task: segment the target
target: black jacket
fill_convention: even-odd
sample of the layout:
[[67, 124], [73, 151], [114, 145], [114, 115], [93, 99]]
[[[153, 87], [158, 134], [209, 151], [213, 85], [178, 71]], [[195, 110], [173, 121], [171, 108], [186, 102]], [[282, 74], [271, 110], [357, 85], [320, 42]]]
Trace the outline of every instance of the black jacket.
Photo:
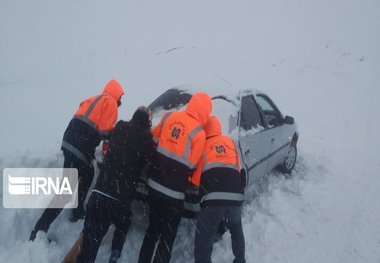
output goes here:
[[[240, 195], [243, 199], [244, 195], [244, 191], [241, 178], [241, 173], [234, 169], [222, 167], [215, 167], [202, 173], [200, 188], [200, 195], [201, 199], [211, 193], [222, 193]], [[227, 198], [220, 197], [218, 198], [212, 198], [201, 202], [201, 207], [210, 206], [235, 206], [242, 205], [243, 200], [235, 200]]]
[[135, 182], [140, 175], [142, 170], [152, 158], [155, 149], [155, 145], [150, 130], [149, 116], [143, 116], [136, 113], [130, 122], [118, 121], [110, 135], [109, 148], [104, 160], [104, 165], [97, 180], [95, 187], [96, 189], [121, 201], [129, 201], [134, 197], [135, 191]]
[[[73, 118], [66, 129], [63, 138], [63, 142], [68, 143], [76, 148], [79, 152], [83, 154], [85, 158], [87, 163], [90, 163], [92, 159], [94, 159], [95, 148], [100, 144], [101, 138], [99, 131], [89, 125], [83, 121], [77, 118]], [[63, 145], [61, 150], [67, 150]]]

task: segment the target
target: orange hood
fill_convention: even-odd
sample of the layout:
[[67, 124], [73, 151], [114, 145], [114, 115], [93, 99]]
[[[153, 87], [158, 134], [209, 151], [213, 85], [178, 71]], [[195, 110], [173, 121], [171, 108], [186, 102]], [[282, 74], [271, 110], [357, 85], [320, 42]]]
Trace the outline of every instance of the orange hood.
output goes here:
[[111, 96], [117, 101], [119, 101], [121, 96], [124, 94], [124, 91], [122, 87], [119, 82], [115, 80], [110, 80], [106, 85], [103, 91], [103, 94], [107, 94]]
[[187, 113], [199, 121], [202, 125], [203, 126], [205, 126], [211, 113], [212, 109], [212, 103], [211, 98], [208, 94], [199, 92], [194, 94], [189, 102], [185, 111]]
[[213, 136], [222, 135], [221, 123], [220, 122], [216, 116], [211, 116], [208, 121], [204, 128], [206, 134], [206, 138], [212, 137]]

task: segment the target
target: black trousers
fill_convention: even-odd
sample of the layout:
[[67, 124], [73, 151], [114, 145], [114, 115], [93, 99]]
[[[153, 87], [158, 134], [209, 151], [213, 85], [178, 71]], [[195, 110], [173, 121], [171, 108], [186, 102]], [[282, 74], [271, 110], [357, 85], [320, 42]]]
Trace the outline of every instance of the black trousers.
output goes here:
[[[92, 182], [94, 175], [94, 169], [92, 165], [87, 164], [69, 152], [63, 150], [64, 158], [64, 163], [63, 168], [74, 168], [78, 169], [78, 207], [72, 210], [72, 219], [77, 219], [83, 217], [85, 213], [84, 208], [84, 202], [86, 198], [87, 194]], [[47, 208], [43, 213], [37, 222], [34, 228], [35, 231], [39, 231], [41, 230], [46, 232], [51, 224], [58, 216], [61, 212], [63, 208]]]
[[223, 219], [226, 226], [230, 231], [232, 243], [232, 250], [235, 257], [234, 263], [245, 263], [245, 241], [242, 227], [241, 216], [241, 206], [216, 206], [214, 207], [208, 207], [202, 208], [200, 213], [198, 215], [196, 228], [194, 254], [195, 258], [195, 263], [212, 263], [211, 258], [213, 247], [213, 242], [219, 226]]
[[115, 231], [113, 235], [112, 249], [121, 252], [132, 219], [131, 202], [121, 202], [96, 192], [92, 192], [87, 205], [87, 210], [84, 224], [83, 235], [83, 243], [82, 248], [77, 258], [77, 263], [94, 262], [100, 245], [104, 236], [112, 223], [115, 225]]
[[[139, 256], [138, 263], [149, 263], [153, 260], [154, 263], [167, 263], [170, 261], [172, 248], [183, 212], [183, 205], [175, 205], [165, 200], [156, 197], [150, 194], [148, 198], [149, 208], [150, 206], [149, 225], [143, 241]], [[154, 254], [154, 251], [157, 243], [157, 248]]]

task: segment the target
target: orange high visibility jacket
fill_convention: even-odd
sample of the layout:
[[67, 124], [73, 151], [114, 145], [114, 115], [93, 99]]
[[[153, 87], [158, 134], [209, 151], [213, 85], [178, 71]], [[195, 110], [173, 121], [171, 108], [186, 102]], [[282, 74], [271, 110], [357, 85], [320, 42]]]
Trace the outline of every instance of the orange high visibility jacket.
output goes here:
[[159, 123], [152, 132], [154, 138], [157, 143], [158, 162], [162, 173], [153, 174], [148, 181], [148, 185], [155, 190], [168, 197], [180, 200], [184, 200], [184, 193], [187, 183], [187, 179], [193, 169], [195, 169], [201, 157], [205, 141], [205, 134], [203, 128], [212, 110], [211, 98], [206, 94], [202, 93], [198, 93], [193, 95], [185, 111], [181, 112], [174, 112], [165, 114]]
[[209, 120], [205, 127], [206, 137], [207, 137], [201, 159], [197, 168], [190, 178], [191, 183], [200, 187], [201, 204], [207, 201], [210, 203], [217, 201], [223, 201], [225, 205], [227, 201], [237, 201], [237, 203], [241, 203], [244, 199], [244, 198], [240, 173], [241, 166], [240, 161], [239, 151], [235, 142], [230, 137], [221, 135], [221, 125], [218, 119], [213, 115]]
[[105, 87], [102, 94], [92, 97], [82, 101], [74, 116], [67, 127], [63, 137], [62, 150], [68, 151], [89, 165], [93, 158], [95, 150], [104, 136], [108, 135], [114, 126], [118, 116], [118, 102], [123, 94], [124, 92], [120, 84], [115, 80], [111, 80]]
[[105, 87], [102, 94], [91, 97], [81, 102], [79, 107], [74, 116], [74, 117], [82, 120], [99, 131], [101, 135], [108, 135], [114, 126], [118, 117], [118, 102], [124, 93], [124, 92], [120, 84], [115, 80], [111, 80]]
[[173, 112], [165, 115], [160, 125], [155, 128], [152, 133], [158, 144], [157, 149], [158, 152], [170, 158], [183, 164], [191, 169], [195, 168], [200, 158], [204, 146], [205, 136], [202, 125], [195, 119], [184, 112]]

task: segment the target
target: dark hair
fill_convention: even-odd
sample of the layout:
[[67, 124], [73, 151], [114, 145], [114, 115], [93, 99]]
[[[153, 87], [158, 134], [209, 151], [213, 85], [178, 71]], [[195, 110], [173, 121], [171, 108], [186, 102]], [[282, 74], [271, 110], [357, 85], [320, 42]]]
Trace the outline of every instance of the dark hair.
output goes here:
[[151, 128], [150, 113], [148, 109], [146, 107], [140, 106], [134, 113], [132, 118], [131, 121], [132, 122], [138, 127], [145, 129], [149, 129]]

